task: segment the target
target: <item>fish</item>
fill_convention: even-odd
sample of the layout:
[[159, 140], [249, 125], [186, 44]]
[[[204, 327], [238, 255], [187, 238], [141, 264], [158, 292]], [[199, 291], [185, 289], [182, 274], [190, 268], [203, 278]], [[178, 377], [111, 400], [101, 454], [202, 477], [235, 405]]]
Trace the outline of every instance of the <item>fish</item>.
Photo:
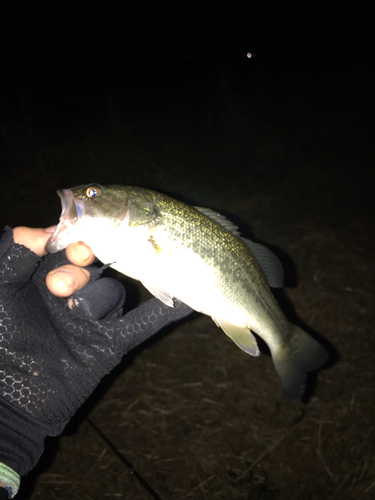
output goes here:
[[160, 192], [136, 186], [102, 185], [96, 183], [57, 191], [62, 203], [62, 212], [56, 229], [46, 244], [46, 250], [50, 253], [61, 251], [74, 241], [82, 241], [91, 247], [98, 259], [121, 273], [141, 282], [155, 296], [168, 306], [173, 307], [175, 298], [201, 313], [210, 316], [213, 320], [238, 347], [250, 355], [259, 356], [260, 352], [255, 334], [264, 340], [270, 351], [277, 375], [286, 398], [293, 403], [300, 401], [304, 393], [307, 373], [321, 368], [328, 360], [328, 352], [320, 343], [298, 326], [290, 322], [285, 316], [270, 288], [283, 286], [283, 268], [277, 256], [264, 246], [242, 237], [236, 226], [223, 216], [208, 208], [190, 206]]

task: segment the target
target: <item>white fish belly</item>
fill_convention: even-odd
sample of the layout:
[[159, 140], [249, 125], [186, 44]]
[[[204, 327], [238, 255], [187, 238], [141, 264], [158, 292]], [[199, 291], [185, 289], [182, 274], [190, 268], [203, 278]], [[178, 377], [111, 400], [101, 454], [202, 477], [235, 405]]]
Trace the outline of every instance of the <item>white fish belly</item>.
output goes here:
[[226, 286], [221, 283], [217, 272], [214, 267], [209, 265], [198, 255], [188, 248], [184, 248], [176, 252], [170, 252], [164, 255], [159, 255], [151, 265], [144, 267], [140, 279], [145, 286], [150, 289], [154, 286], [163, 290], [172, 298], [176, 298], [185, 303], [198, 312], [214, 317], [224, 319], [233, 324], [244, 326], [248, 323], [246, 312], [237, 304], [231, 301], [229, 297], [234, 294], [229, 288], [237, 284], [228, 285], [228, 297], [225, 293]]
[[228, 283], [224, 284], [216, 269], [191, 249], [174, 243], [167, 234], [158, 233], [158, 238], [152, 238], [149, 231], [141, 228], [133, 229], [123, 227], [110, 230], [98, 237], [96, 232], [95, 240], [87, 241], [99, 259], [125, 275], [140, 281], [156, 296], [152, 289], [160, 289], [171, 298], [176, 298], [197, 311], [206, 315], [225, 320], [235, 325], [246, 326], [250, 324], [249, 314], [243, 306], [246, 302], [246, 297], [241, 297], [240, 291], [234, 289], [238, 283]]

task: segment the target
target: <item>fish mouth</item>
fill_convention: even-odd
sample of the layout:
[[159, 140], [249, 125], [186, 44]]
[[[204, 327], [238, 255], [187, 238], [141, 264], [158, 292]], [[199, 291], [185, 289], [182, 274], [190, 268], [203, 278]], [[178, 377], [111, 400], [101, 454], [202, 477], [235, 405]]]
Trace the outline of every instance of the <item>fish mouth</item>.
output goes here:
[[74, 235], [74, 231], [76, 222], [83, 214], [83, 208], [78, 200], [75, 199], [73, 192], [69, 189], [61, 189], [56, 191], [60, 198], [62, 209], [59, 223], [54, 232], [48, 240], [45, 248], [48, 253], [55, 253], [64, 249], [71, 243], [77, 239]]
[[78, 216], [73, 194], [70, 189], [58, 189], [57, 193], [61, 200], [62, 210], [60, 218], [60, 223], [62, 219], [69, 219], [71, 223], [75, 223], [78, 218]]

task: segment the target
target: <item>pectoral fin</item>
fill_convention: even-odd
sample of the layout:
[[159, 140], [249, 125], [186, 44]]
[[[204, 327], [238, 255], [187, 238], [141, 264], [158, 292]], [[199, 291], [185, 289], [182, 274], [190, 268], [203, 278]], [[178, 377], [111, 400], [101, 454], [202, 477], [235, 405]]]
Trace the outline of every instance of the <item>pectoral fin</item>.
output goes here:
[[174, 307], [173, 297], [169, 293], [153, 284], [149, 284], [142, 281], [142, 283], [150, 292], [153, 295], [165, 304], [170, 307]]
[[217, 326], [221, 327], [222, 329], [231, 340], [236, 343], [238, 347], [245, 351], [247, 353], [253, 356], [259, 356], [260, 352], [255, 337], [247, 327], [241, 327], [230, 323], [224, 320], [212, 317]]

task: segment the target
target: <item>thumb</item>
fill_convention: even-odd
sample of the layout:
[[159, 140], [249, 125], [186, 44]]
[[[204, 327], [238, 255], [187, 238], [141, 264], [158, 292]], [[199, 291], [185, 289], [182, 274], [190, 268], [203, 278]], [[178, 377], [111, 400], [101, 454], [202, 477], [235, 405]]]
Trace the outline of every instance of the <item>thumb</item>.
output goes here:
[[46, 229], [42, 228], [32, 228], [20, 226], [13, 229], [13, 238], [15, 243], [22, 245], [28, 248], [33, 252], [40, 257], [42, 257], [47, 254], [45, 247], [47, 242], [54, 230], [55, 230], [56, 226], [52, 226]]
[[21, 287], [24, 282], [29, 281], [41, 259], [43, 252], [43, 247], [48, 236], [44, 229], [33, 229], [20, 227], [15, 230], [16, 239], [14, 239], [14, 234], [12, 228], [6, 227], [0, 241], [0, 280], [4, 283], [19, 283]]

